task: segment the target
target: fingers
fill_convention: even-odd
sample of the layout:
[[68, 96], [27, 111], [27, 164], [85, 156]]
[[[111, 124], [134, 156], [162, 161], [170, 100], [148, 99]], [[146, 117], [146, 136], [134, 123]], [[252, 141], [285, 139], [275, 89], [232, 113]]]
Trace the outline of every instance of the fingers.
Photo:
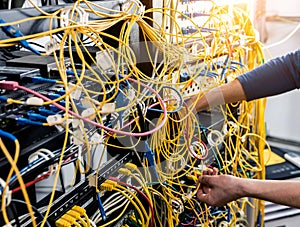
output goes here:
[[201, 202], [207, 203], [207, 194], [202, 192], [201, 190], [198, 190], [197, 195], [197, 199]]
[[213, 167], [212, 168], [208, 168], [205, 170], [203, 170], [203, 175], [217, 175], [218, 173], [218, 169]]
[[[201, 187], [202, 189], [204, 186], [205, 185], [209, 185], [209, 179], [206, 177], [204, 176], [210, 176], [217, 175], [218, 173], [218, 169], [213, 167], [214, 168], [210, 168], [210, 167], [205, 170], [203, 170], [202, 174], [203, 175], [198, 177], [198, 180], [196, 186], [197, 184], [197, 188]], [[202, 184], [200, 187], [200, 183]]]
[[[214, 176], [212, 175], [203, 175], [198, 178], [198, 183], [200, 186], [198, 190], [196, 195], [198, 200], [201, 202], [203, 202], [209, 205], [211, 205], [211, 200], [210, 202], [211, 195], [213, 191], [213, 186], [211, 183], [212, 178], [214, 178]], [[209, 171], [209, 173], [213, 174], [213, 171]]]

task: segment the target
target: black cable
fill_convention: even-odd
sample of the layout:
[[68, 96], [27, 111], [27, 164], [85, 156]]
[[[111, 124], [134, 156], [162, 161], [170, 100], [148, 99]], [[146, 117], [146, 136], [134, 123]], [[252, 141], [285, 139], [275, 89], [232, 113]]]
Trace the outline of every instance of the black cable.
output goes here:
[[59, 176], [61, 183], [62, 189], [62, 193], [65, 194], [66, 192], [65, 188], [64, 181], [62, 173], [62, 171], [59, 172]]
[[49, 0], [41, 0], [41, 2], [42, 6], [46, 6], [47, 5], [47, 1]]
[[29, 44], [37, 46], [41, 48], [45, 49], [45, 46], [42, 45], [38, 43], [34, 42], [28, 42]]
[[19, 219], [19, 216], [17, 214], [18, 212], [17, 211], [14, 203], [10, 203], [12, 204], [8, 207], [11, 211], [14, 217], [15, 223], [17, 227], [21, 227]]
[[[31, 205], [32, 208], [37, 215], [38, 215], [43, 221], [44, 217], [41, 213], [36, 207]], [[27, 206], [27, 203], [25, 201], [14, 199], [12, 199], [11, 202], [16, 203], [17, 203]], [[46, 222], [45, 222], [48, 227], [51, 227], [50, 223], [46, 220]]]

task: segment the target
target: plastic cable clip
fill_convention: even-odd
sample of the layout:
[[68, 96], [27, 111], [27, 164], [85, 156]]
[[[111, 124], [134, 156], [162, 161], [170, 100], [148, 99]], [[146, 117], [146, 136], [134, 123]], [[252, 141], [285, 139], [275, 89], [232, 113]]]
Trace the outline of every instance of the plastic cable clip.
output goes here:
[[[84, 25], [88, 24], [89, 18], [89, 16], [87, 12], [81, 7], [77, 6], [76, 8], [70, 7], [66, 7], [63, 9], [62, 10], [60, 16], [60, 24], [62, 28], [67, 27], [71, 25], [71, 22], [79, 24]], [[73, 19], [74, 18], [78, 19], [76, 21], [72, 21]], [[72, 16], [71, 14], [72, 11]]]
[[83, 110], [81, 114], [82, 117], [92, 120], [95, 119], [96, 115], [95, 109], [93, 108], [89, 108], [84, 110]]
[[45, 46], [46, 54], [48, 55], [52, 53], [53, 53], [60, 48], [59, 42], [58, 42], [56, 38], [54, 38], [50, 39], [47, 43], [46, 41]]
[[44, 101], [43, 100], [43, 99], [36, 97], [30, 97], [26, 100], [26, 104], [29, 105], [42, 106]]
[[82, 145], [84, 143], [82, 139], [83, 138], [84, 138], [82, 130], [79, 128], [78, 128], [74, 130], [73, 135], [71, 138], [72, 138], [72, 143], [76, 145]]
[[[71, 97], [74, 99], [79, 100], [81, 96], [82, 91], [82, 87], [81, 86], [77, 86], [71, 83], [69, 83], [68, 86], [69, 89], [74, 91], [71, 92]], [[76, 86], [76, 89], [73, 88]]]
[[106, 103], [102, 106], [101, 113], [104, 114], [109, 114], [115, 112], [116, 104], [117, 103]]
[[62, 116], [58, 114], [54, 115], [49, 115], [47, 118], [47, 123], [51, 126], [56, 125], [64, 123], [63, 122]]
[[81, 106], [82, 105], [87, 108], [93, 108], [94, 106], [94, 102], [92, 102], [96, 100], [91, 101], [93, 100], [91, 100], [86, 98], [84, 98], [80, 99]]
[[132, 89], [128, 89], [127, 95], [130, 102], [132, 102], [136, 97], [135, 91]]
[[97, 65], [105, 71], [115, 66], [114, 61], [114, 52], [112, 50], [106, 49], [107, 50], [100, 51], [96, 53], [96, 59]]

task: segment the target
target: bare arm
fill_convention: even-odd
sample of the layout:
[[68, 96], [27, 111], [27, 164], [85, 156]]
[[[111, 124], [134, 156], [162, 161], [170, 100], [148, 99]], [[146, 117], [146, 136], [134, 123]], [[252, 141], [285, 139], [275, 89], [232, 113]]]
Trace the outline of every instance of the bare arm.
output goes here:
[[231, 82], [212, 89], [205, 94], [201, 97], [195, 96], [191, 98], [190, 102], [194, 102], [197, 101], [195, 107], [195, 108], [197, 112], [209, 107], [213, 107], [217, 105], [245, 100], [246, 96], [242, 86], [239, 80], [236, 79]]
[[218, 206], [222, 206], [231, 201], [244, 197], [251, 197], [289, 206], [293, 207], [300, 208], [300, 181], [288, 181], [266, 180], [249, 179], [239, 178], [233, 176], [225, 175], [204, 175], [199, 177], [200, 189], [198, 190], [197, 197], [200, 201], [204, 202], [210, 205]]

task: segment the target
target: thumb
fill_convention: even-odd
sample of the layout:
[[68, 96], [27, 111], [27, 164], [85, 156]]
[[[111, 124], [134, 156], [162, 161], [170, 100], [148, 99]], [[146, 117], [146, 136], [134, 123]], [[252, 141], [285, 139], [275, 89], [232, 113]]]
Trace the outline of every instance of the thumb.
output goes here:
[[198, 190], [197, 193], [197, 199], [201, 202], [207, 203], [208, 201], [208, 197], [209, 195], [205, 193], [204, 194], [202, 190]]

